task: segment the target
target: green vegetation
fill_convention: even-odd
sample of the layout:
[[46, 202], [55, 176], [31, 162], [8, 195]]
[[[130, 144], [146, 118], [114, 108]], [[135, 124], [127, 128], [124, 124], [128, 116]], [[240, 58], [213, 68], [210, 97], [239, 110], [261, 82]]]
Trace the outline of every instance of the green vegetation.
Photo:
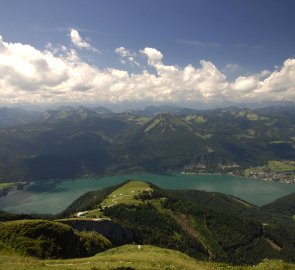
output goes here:
[[270, 144], [283, 144], [287, 142], [284, 141], [277, 140], [275, 141], [271, 141]]
[[181, 251], [196, 258], [206, 258], [206, 253], [201, 245], [198, 241], [194, 241], [190, 235], [184, 230], [181, 227], [169, 214], [159, 212], [155, 207], [150, 204], [143, 204], [141, 205], [131, 205], [127, 206], [123, 205], [118, 205], [105, 209], [105, 214], [110, 217], [115, 222], [120, 224], [125, 228], [129, 229], [135, 233], [137, 238], [137, 242], [141, 244], [149, 244], [161, 247], [166, 247]]
[[11, 182], [12, 183], [8, 182], [0, 182], [0, 197], [2, 196], [6, 196], [11, 189], [16, 186], [17, 186], [17, 183]]
[[295, 171], [295, 162], [293, 161], [277, 161], [271, 160], [273, 161], [269, 161], [267, 167], [268, 165], [268, 168], [274, 171], [284, 172], [287, 171]]
[[34, 217], [30, 215], [24, 214], [16, 214], [8, 213], [4, 211], [0, 210], [0, 222], [5, 221], [17, 220], [30, 219], [34, 219]]
[[240, 111], [236, 116], [237, 117], [244, 117], [251, 121], [256, 121], [260, 119], [260, 116], [256, 113], [248, 109], [244, 109]]
[[178, 270], [182, 269], [193, 270], [279, 270], [291, 270], [295, 269], [295, 265], [288, 264], [282, 261], [266, 260], [255, 266], [234, 266], [226, 264], [213, 263], [209, 263], [201, 261], [197, 261], [179, 252], [148, 245], [141, 246], [133, 245], [127, 245], [117, 248], [111, 249], [88, 258], [60, 260], [40, 260], [29, 257], [24, 257], [8, 251], [4, 249], [0, 250], [0, 268], [7, 270], [46, 270], [50, 269], [71, 270], [116, 270], [114, 269], [129, 270], [133, 269], [140, 270]]
[[194, 121], [194, 122], [202, 124], [203, 123], [207, 122], [207, 118], [203, 115], [189, 115], [185, 117], [185, 120], [188, 121]]
[[0, 190], [7, 187], [15, 186], [17, 184], [13, 182], [6, 182], [8, 183], [4, 182], [0, 182]]
[[[295, 225], [293, 220], [277, 213], [273, 214], [270, 208], [261, 209], [237, 198], [219, 193], [193, 190], [180, 191], [174, 190], [163, 190], [149, 183], [129, 180], [121, 185], [83, 195], [74, 202], [62, 214], [65, 218], [54, 221], [38, 220], [28, 220], [8, 221], [0, 223], [0, 269], [23, 269], [46, 269], [54, 266], [61, 269], [210, 269], [239, 269], [292, 269], [294, 265], [289, 265], [281, 261], [274, 261], [270, 259], [282, 259], [288, 262], [295, 262]], [[96, 209], [101, 203], [109, 206], [99, 209], [103, 215], [111, 219], [98, 221], [86, 218], [70, 218], [66, 213], [70, 215], [80, 207], [86, 210]], [[44, 259], [71, 258], [79, 258], [92, 255], [107, 250], [90, 258], [67, 260], [39, 260], [26, 256], [32, 256]], [[114, 195], [119, 196], [130, 195], [115, 204], [110, 200]], [[109, 249], [114, 246], [121, 245], [128, 243], [137, 244]], [[291, 205], [293, 197], [282, 200], [289, 202], [283, 206]], [[239, 265], [259, 264], [254, 267]], [[14, 218], [7, 214], [2, 217]], [[13, 262], [8, 260], [13, 257]]]
[[72, 216], [76, 217], [76, 213], [86, 211], [93, 209], [98, 210], [100, 214], [100, 212], [97, 208], [102, 201], [112, 192], [121, 186], [121, 183], [120, 185], [114, 186], [109, 187], [102, 190], [87, 192], [74, 201], [70, 206], [61, 213], [56, 217], [59, 218], [66, 218], [70, 216]]
[[111, 247], [111, 243], [101, 235], [94, 233], [76, 233], [70, 226], [56, 222], [41, 220], [19, 220], [17, 221], [8, 221], [0, 224], [0, 243], [8, 249], [18, 252], [19, 254], [33, 256], [40, 258], [67, 258], [89, 256]]
[[[0, 178], [13, 181], [57, 179], [65, 179], [89, 176], [121, 174], [133, 172], [210, 172], [230, 172], [240, 176], [246, 168], [267, 167], [268, 162], [273, 160], [288, 161], [295, 159], [294, 138], [294, 108], [280, 108], [274, 112], [268, 109], [252, 110], [235, 108], [231, 107], [209, 111], [180, 110], [175, 112], [155, 114], [153, 108], [145, 116], [144, 112], [112, 113], [105, 109], [69, 108], [48, 111], [39, 116], [39, 122], [24, 121], [25, 125], [16, 126], [12, 128], [3, 126], [0, 136]], [[287, 179], [276, 177], [276, 181], [290, 181], [291, 177]], [[226, 166], [234, 163], [238, 166]], [[38, 188], [37, 184], [29, 188]]]
[[[263, 210], [243, 200], [222, 194], [194, 190], [188, 191], [170, 191], [162, 190], [152, 185], [150, 191], [145, 191], [148, 184], [137, 181], [130, 181], [119, 186], [100, 199], [100, 203], [107, 200], [109, 206], [99, 210], [101, 216], [108, 217], [115, 223], [121, 225], [125, 229], [134, 233], [134, 241], [139, 244], [148, 244], [175, 249], [195, 258], [209, 259], [238, 264], [258, 263], [264, 258], [279, 258], [294, 261], [295, 248], [293, 241], [295, 242], [295, 225], [291, 220], [277, 214], [273, 216], [268, 209]], [[129, 197], [121, 203], [112, 204], [109, 194], [131, 193], [136, 187], [140, 187], [135, 198]], [[89, 196], [83, 196], [71, 205], [70, 209], [76, 209], [80, 205], [86, 205], [86, 201], [89, 201]], [[97, 201], [93, 201], [93, 204], [88, 204], [90, 213], [98, 207]], [[267, 228], [262, 224], [268, 224]], [[65, 212], [72, 213], [67, 210]]]
[[106, 199], [103, 200], [101, 204], [100, 204], [102, 208], [109, 207], [110, 207], [117, 204], [139, 204], [143, 202], [135, 197], [137, 197], [137, 196], [145, 191], [151, 193], [152, 189], [148, 183], [140, 181], [136, 181], [132, 180], [127, 182], [107, 196]]
[[295, 193], [292, 193], [276, 200], [273, 202], [262, 207], [264, 209], [272, 213], [279, 215], [285, 215], [289, 217], [291, 217], [295, 215]]
[[277, 181], [283, 181], [289, 183], [295, 183], [295, 163], [294, 161], [286, 160], [270, 160], [266, 165], [257, 167], [253, 167], [245, 169], [243, 173], [244, 176], [247, 177], [262, 178]]
[[202, 138], [203, 139], [209, 139], [214, 135], [210, 134], [201, 134], [197, 132], [196, 131], [196, 135]]
[[[84, 216], [88, 218], [101, 218], [105, 217], [103, 210], [105, 207], [109, 207], [113, 206], [117, 204], [134, 204], [134, 205], [143, 203], [138, 199], [138, 195], [143, 194], [141, 193], [146, 192], [149, 194], [153, 190], [149, 184], [141, 181], [132, 180], [121, 184], [112, 192], [103, 197], [103, 199], [95, 201], [95, 203], [87, 206], [87, 210], [84, 206], [81, 210], [81, 208], [76, 212], [82, 212], [86, 209]], [[95, 195], [91, 198], [96, 198], [97, 196]], [[80, 206], [81, 207], [81, 203]]]

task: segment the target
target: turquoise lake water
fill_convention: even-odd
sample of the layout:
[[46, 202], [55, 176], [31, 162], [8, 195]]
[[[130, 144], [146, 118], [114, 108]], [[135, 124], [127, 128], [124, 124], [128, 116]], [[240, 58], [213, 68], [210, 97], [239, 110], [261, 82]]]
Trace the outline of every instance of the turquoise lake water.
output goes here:
[[141, 174], [135, 174], [133, 175], [128, 175], [97, 178], [91, 178], [68, 180], [58, 181], [54, 180], [41, 184], [31, 186], [25, 190], [21, 191], [14, 191], [8, 194], [8, 196], [0, 198], [0, 209], [10, 212], [17, 213], [44, 213], [55, 214], [60, 212], [64, 209], [74, 200], [85, 192], [104, 188], [109, 186], [118, 184], [129, 179], [138, 179], [150, 182], [162, 188], [173, 189], [193, 189], [220, 192], [236, 196], [259, 206], [266, 204], [278, 198], [286, 195], [295, 191], [295, 185], [242, 178], [225, 175], [183, 175], [179, 174], [167, 175]]

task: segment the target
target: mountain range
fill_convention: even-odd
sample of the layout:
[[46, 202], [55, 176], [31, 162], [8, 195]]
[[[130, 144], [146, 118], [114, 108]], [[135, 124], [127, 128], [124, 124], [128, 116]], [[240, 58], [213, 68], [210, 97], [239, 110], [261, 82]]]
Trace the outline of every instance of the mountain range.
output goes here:
[[[86, 176], [122, 174], [128, 172], [183, 172], [187, 173], [208, 172], [219, 172], [243, 175], [247, 168], [263, 168], [273, 161], [292, 162], [295, 157], [295, 125], [294, 121], [295, 107], [270, 107], [254, 110], [231, 107], [206, 111], [200, 111], [175, 107], [149, 107], [144, 110], [119, 113], [114, 113], [107, 109], [102, 107], [92, 109], [83, 107], [64, 107], [44, 112], [30, 112], [11, 109], [0, 109], [0, 178], [4, 180], [11, 179], [27, 179], [40, 180], [54, 178], [60, 179]], [[292, 180], [293, 174], [289, 172], [288, 177]]]

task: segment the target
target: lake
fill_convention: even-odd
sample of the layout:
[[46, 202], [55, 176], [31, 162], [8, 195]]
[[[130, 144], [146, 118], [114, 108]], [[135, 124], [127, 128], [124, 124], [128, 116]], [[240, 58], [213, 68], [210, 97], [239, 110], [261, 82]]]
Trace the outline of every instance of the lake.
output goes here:
[[128, 179], [138, 179], [150, 182], [162, 188], [173, 189], [194, 189], [220, 192], [236, 196], [259, 206], [263, 205], [295, 191], [295, 185], [275, 182], [269, 182], [261, 180], [248, 179], [225, 175], [185, 175], [179, 174], [165, 175], [143, 174], [128, 175], [96, 178], [91, 178], [68, 180], [59, 181], [55, 180], [40, 182], [34, 184], [21, 191], [13, 191], [6, 196], [0, 198], [0, 209], [14, 213], [42, 213], [55, 214], [60, 212], [64, 209], [74, 200], [85, 192], [104, 188], [109, 186], [118, 184]]

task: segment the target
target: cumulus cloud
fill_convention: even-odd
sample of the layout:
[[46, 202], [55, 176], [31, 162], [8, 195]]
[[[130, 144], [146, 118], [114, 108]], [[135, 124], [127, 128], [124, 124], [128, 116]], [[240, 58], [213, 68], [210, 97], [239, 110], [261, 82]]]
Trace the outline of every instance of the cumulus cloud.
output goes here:
[[134, 66], [136, 66], [140, 67], [140, 64], [136, 61], [137, 53], [133, 52], [132, 52], [124, 47], [119, 47], [115, 49], [115, 51], [120, 57], [120, 61], [122, 64], [126, 64], [128, 63]]
[[151, 48], [147, 47], [142, 50], [139, 51], [148, 58], [148, 64], [152, 66], [162, 65], [162, 60], [163, 56], [161, 52], [154, 48]]
[[93, 47], [85, 40], [83, 40], [79, 33], [76, 29], [69, 29], [70, 35], [71, 40], [75, 47], [77, 47], [79, 49], [86, 49], [94, 52], [98, 52], [98, 50]]
[[[73, 102], [98, 103], [143, 102], [147, 103], [166, 102], [180, 103], [207, 102], [220, 102], [224, 101], [237, 102], [254, 102], [266, 100], [295, 100], [295, 59], [287, 59], [281, 67], [272, 72], [266, 71], [246, 76], [238, 76], [235, 80], [231, 80], [210, 61], [201, 60], [198, 68], [190, 64], [182, 68], [176, 65], [165, 65], [163, 55], [158, 49], [146, 47], [137, 53], [145, 56], [149, 65], [156, 72], [150, 72], [146, 70], [136, 73], [129, 73], [128, 71], [112, 68], [101, 69], [89, 64], [80, 58], [76, 50], [62, 46], [55, 48], [49, 43], [43, 51], [26, 44], [5, 42], [0, 35], [0, 104], [25, 103], [69, 103]], [[133, 53], [123, 47], [114, 50], [125, 60]]]

